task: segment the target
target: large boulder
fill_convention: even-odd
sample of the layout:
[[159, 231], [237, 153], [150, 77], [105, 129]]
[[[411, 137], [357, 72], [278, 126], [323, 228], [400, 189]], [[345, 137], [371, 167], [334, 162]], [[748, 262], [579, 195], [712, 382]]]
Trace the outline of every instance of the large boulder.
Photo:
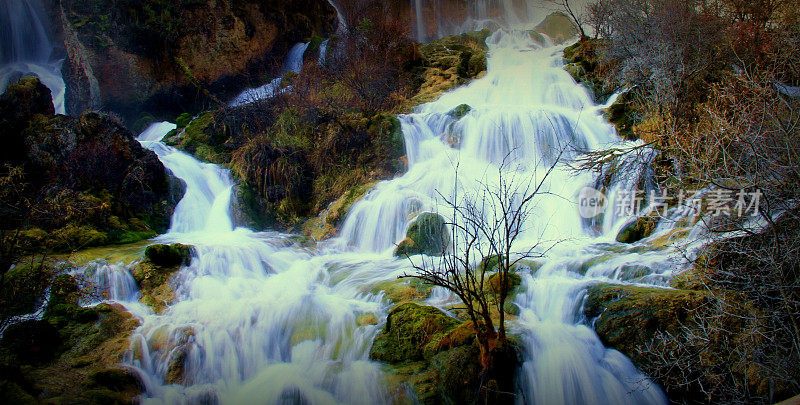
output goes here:
[[[36, 249], [71, 250], [104, 243], [127, 242], [148, 238], [167, 229], [172, 211], [183, 193], [171, 185], [169, 173], [153, 152], [143, 148], [129, 131], [113, 118], [90, 111], [76, 118], [53, 114], [52, 102], [47, 103], [51, 92], [34, 77], [25, 77], [10, 86], [0, 99], [0, 124], [4, 129], [0, 139], [3, 143], [0, 165], [19, 169], [19, 182], [25, 185], [22, 194], [9, 196], [3, 198], [22, 198], [36, 205], [27, 221], [31, 229], [25, 230], [20, 238]], [[4, 213], [4, 221], [22, 214], [17, 212]], [[20, 224], [8, 223], [6, 229], [13, 229]], [[3, 207], [16, 205], [14, 201], [6, 201]]]
[[449, 245], [450, 239], [445, 219], [440, 215], [433, 213], [422, 213], [414, 220], [407, 231], [406, 238], [400, 243], [395, 251], [394, 255], [400, 257], [422, 254], [433, 256], [442, 255]]
[[173, 117], [183, 109], [194, 109], [231, 98], [246, 86], [256, 87], [264, 84], [265, 78], [280, 71], [280, 63], [292, 45], [315, 35], [326, 36], [336, 30], [336, 11], [325, 0], [267, 1], [245, 0], [177, 0], [65, 0], [54, 3], [53, 12], [59, 17], [67, 55], [63, 69], [66, 86], [65, 102], [68, 114], [77, 115], [88, 109], [100, 109], [113, 111], [121, 115], [129, 126], [135, 126], [139, 119], [150, 115], [160, 119]]

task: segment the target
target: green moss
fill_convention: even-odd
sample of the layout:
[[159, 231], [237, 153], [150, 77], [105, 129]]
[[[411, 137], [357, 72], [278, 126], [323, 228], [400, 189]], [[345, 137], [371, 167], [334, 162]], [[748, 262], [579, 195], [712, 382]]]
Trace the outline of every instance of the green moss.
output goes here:
[[427, 298], [430, 294], [432, 287], [418, 279], [413, 278], [399, 279], [384, 282], [379, 284], [372, 289], [371, 293], [375, 294], [383, 292], [387, 299], [397, 304], [408, 302], [418, 302]]
[[406, 235], [406, 239], [401, 242], [395, 251], [394, 255], [400, 257], [420, 254], [433, 255], [441, 255], [445, 250], [449, 243], [449, 235], [447, 229], [446, 223], [443, 217], [434, 213], [421, 213], [414, 221], [409, 228]]
[[469, 105], [465, 104], [461, 104], [446, 114], [449, 116], [453, 118], [454, 119], [459, 120], [468, 114], [472, 109]]
[[140, 302], [151, 307], [157, 314], [162, 311], [174, 300], [175, 294], [169, 282], [172, 276], [179, 270], [181, 265], [186, 265], [190, 263], [194, 247], [178, 244], [170, 245], [152, 245], [147, 248], [145, 255], [147, 259], [139, 263], [132, 269], [131, 273], [134, 279], [139, 284], [141, 294]]
[[425, 348], [430, 342], [440, 338], [438, 335], [447, 333], [460, 324], [457, 320], [448, 316], [436, 308], [423, 306], [411, 303], [405, 303], [396, 307], [390, 312], [383, 332], [376, 338], [370, 353], [370, 359], [391, 363], [397, 363], [421, 360], [425, 357]]
[[636, 140], [637, 138], [634, 132], [634, 128], [639, 122], [636, 116], [636, 112], [632, 100], [633, 95], [630, 91], [620, 96], [615, 103], [608, 108], [608, 120], [615, 125], [616, 128], [619, 135], [625, 139], [630, 140]]
[[190, 113], [182, 113], [176, 118], [176, 122], [177, 128], [181, 129], [182, 128], [186, 128], [194, 118], [194, 116]]
[[52, 250], [59, 251], [68, 251], [81, 249], [96, 246], [100, 246], [109, 242], [108, 235], [89, 225], [79, 225], [69, 224], [62, 228], [55, 230], [51, 235], [50, 241]]

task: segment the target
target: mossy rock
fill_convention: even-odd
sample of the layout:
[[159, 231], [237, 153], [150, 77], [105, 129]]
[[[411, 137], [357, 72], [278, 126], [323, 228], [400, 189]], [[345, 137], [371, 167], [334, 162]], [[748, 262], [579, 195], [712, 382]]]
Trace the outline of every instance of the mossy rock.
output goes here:
[[371, 290], [372, 294], [384, 293], [385, 298], [397, 304], [408, 302], [418, 302], [427, 298], [430, 294], [432, 290], [432, 286], [416, 278], [406, 278], [404, 279], [397, 279], [380, 283]]
[[175, 243], [177, 244], [166, 245], [162, 244], [150, 245], [145, 250], [145, 257], [156, 266], [171, 267], [183, 265], [188, 265], [191, 261], [191, 259], [194, 249], [193, 247]]
[[163, 311], [174, 299], [175, 293], [169, 282], [172, 276], [179, 270], [181, 266], [189, 264], [194, 251], [194, 247], [180, 244], [170, 245], [150, 245], [145, 252], [146, 260], [135, 265], [130, 273], [139, 286], [141, 294], [140, 302], [151, 307], [157, 313]]
[[461, 104], [452, 110], [447, 113], [447, 115], [454, 119], [459, 120], [468, 114], [472, 109], [469, 105], [465, 104]]
[[617, 236], [616, 241], [622, 243], [626, 243], [628, 244], [637, 242], [652, 235], [658, 225], [659, 217], [654, 215], [650, 215], [637, 218], [635, 221], [623, 228]]
[[629, 356], [633, 354], [658, 331], [677, 332], [696, 310], [708, 302], [710, 297], [708, 292], [602, 284], [598, 284], [589, 289], [584, 306], [584, 312], [588, 318], [597, 318], [594, 323], [595, 329], [603, 342]]
[[408, 229], [405, 240], [400, 243], [395, 251], [394, 256], [401, 257], [422, 254], [433, 256], [438, 256], [443, 254], [449, 244], [450, 240], [446, 223], [442, 216], [434, 213], [423, 213], [416, 218]]
[[609, 121], [615, 125], [618, 134], [623, 138], [627, 140], [637, 140], [634, 128], [639, 122], [636, 116], [636, 112], [634, 108], [632, 92], [628, 92], [620, 96], [614, 104], [609, 107], [607, 111], [607, 117]]
[[190, 113], [181, 113], [176, 119], [176, 125], [178, 129], [186, 128], [189, 124], [194, 118], [194, 116]]
[[459, 321], [448, 316], [440, 310], [434, 307], [420, 305], [412, 303], [405, 303], [394, 308], [389, 314], [383, 331], [374, 341], [370, 354], [370, 359], [390, 363], [398, 363], [418, 361], [424, 359], [426, 354], [425, 347], [433, 341], [441, 339], [443, 335], [450, 331], [459, 325]]

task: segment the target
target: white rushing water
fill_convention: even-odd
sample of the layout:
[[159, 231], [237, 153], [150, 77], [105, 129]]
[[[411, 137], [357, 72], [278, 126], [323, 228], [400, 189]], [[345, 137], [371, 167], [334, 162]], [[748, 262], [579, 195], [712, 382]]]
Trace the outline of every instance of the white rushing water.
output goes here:
[[[576, 174], [556, 159], [562, 149], [566, 159], [580, 151], [623, 145], [585, 90], [562, 69], [562, 46], [537, 44], [525, 31], [498, 31], [487, 40], [489, 50], [487, 76], [418, 108], [416, 113], [400, 116], [409, 163], [407, 174], [379, 184], [349, 211], [339, 238], [306, 248], [289, 235], [233, 227], [231, 217], [232, 180], [227, 169], [203, 163], [160, 141], [176, 125], [156, 123], [139, 136], [140, 143], [154, 151], [169, 170], [186, 183], [186, 193], [173, 215], [170, 231], [156, 240], [162, 243], [180, 242], [196, 246], [196, 257], [176, 274], [171, 283], [176, 293], [176, 301], [160, 314], [137, 307], [129, 279], [116, 268], [90, 267], [98, 284], [108, 285], [105, 298], [122, 302], [141, 319], [125, 364], [138, 372], [146, 386], [143, 403], [251, 403], [372, 404], [393, 402], [381, 365], [368, 360], [369, 349], [381, 325], [364, 319], [385, 320], [390, 305], [378, 286], [412, 270], [408, 261], [391, 256], [415, 214], [443, 209], [441, 196], [469, 196], [481, 182], [491, 182], [502, 163], [505, 175], [543, 181], [543, 193], [535, 198], [534, 210], [518, 243], [522, 249], [544, 239], [562, 241], [542, 259], [540, 270], [521, 269], [524, 291], [514, 300], [521, 313], [509, 326], [523, 344], [523, 362], [518, 372], [518, 402], [542, 404], [666, 404], [666, 397], [619, 352], [605, 348], [581, 314], [581, 302], [588, 286], [599, 281], [665, 286], [673, 273], [684, 268], [684, 258], [675, 249], [643, 243], [628, 246], [614, 241], [617, 232], [631, 217], [610, 214], [598, 227], [580, 217], [576, 200], [582, 188], [597, 184], [594, 174]], [[631, 164], [613, 179], [612, 191], [637, 185], [647, 171]], [[454, 303], [453, 296], [436, 288], [425, 302], [445, 308]], [[472, 109], [460, 119], [448, 113], [463, 103]], [[660, 225], [654, 239], [674, 229], [673, 225]], [[682, 218], [686, 213], [674, 211], [670, 218]], [[552, 175], [543, 174], [555, 163]]]
[[284, 75], [289, 72], [299, 73], [302, 69], [304, 59], [304, 55], [310, 43], [298, 43], [292, 47], [287, 57], [281, 77], [278, 77], [267, 83], [259, 87], [247, 89], [238, 95], [230, 104], [231, 107], [234, 107], [254, 102], [260, 100], [271, 98], [285, 90], [281, 87]]
[[65, 85], [61, 73], [61, 67], [63, 60], [54, 56], [54, 47], [45, 24], [44, 10], [38, 0], [3, 0], [0, 4], [0, 93], [4, 91], [10, 83], [25, 75], [36, 75], [51, 91], [56, 113], [64, 114], [65, 110], [64, 103]]

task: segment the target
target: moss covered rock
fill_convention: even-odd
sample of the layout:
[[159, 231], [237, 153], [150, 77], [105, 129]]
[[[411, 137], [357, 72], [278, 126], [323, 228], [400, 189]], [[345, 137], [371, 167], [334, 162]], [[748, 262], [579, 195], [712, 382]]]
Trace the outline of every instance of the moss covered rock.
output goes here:
[[643, 216], [638, 218], [630, 224], [624, 227], [617, 236], [616, 241], [622, 243], [635, 243], [652, 235], [658, 224], [659, 220], [659, 216], [648, 215], [650, 216]]
[[422, 213], [414, 220], [407, 231], [406, 238], [400, 243], [395, 251], [394, 256], [401, 257], [420, 254], [431, 255], [431, 256], [442, 255], [447, 248], [450, 241], [446, 222], [442, 216], [434, 213]]
[[170, 245], [150, 245], [145, 252], [146, 259], [135, 265], [131, 272], [132, 276], [139, 286], [141, 294], [140, 302], [151, 307], [157, 313], [163, 311], [174, 299], [175, 293], [170, 283], [170, 279], [182, 266], [190, 263], [194, 247], [180, 244]]
[[157, 244], [148, 246], [145, 250], [145, 257], [153, 264], [157, 266], [167, 267], [171, 267], [189, 264], [194, 251], [194, 247], [176, 243], [171, 245]]
[[442, 38], [420, 46], [420, 52], [422, 56], [422, 63], [413, 72], [419, 79], [415, 84], [415, 95], [409, 99], [405, 109], [409, 110], [418, 105], [434, 100], [447, 90], [466, 83], [470, 80], [482, 76], [486, 70], [486, 55], [488, 48], [485, 42], [487, 37], [491, 34], [490, 30], [486, 30]]
[[468, 114], [472, 109], [469, 105], [465, 104], [461, 104], [446, 114], [452, 118], [458, 120], [462, 118]]
[[459, 321], [446, 315], [437, 308], [422, 306], [412, 303], [405, 303], [394, 308], [389, 314], [383, 332], [376, 338], [370, 353], [370, 359], [390, 363], [397, 363], [417, 361], [424, 358], [426, 345], [437, 339], [458, 325]]

